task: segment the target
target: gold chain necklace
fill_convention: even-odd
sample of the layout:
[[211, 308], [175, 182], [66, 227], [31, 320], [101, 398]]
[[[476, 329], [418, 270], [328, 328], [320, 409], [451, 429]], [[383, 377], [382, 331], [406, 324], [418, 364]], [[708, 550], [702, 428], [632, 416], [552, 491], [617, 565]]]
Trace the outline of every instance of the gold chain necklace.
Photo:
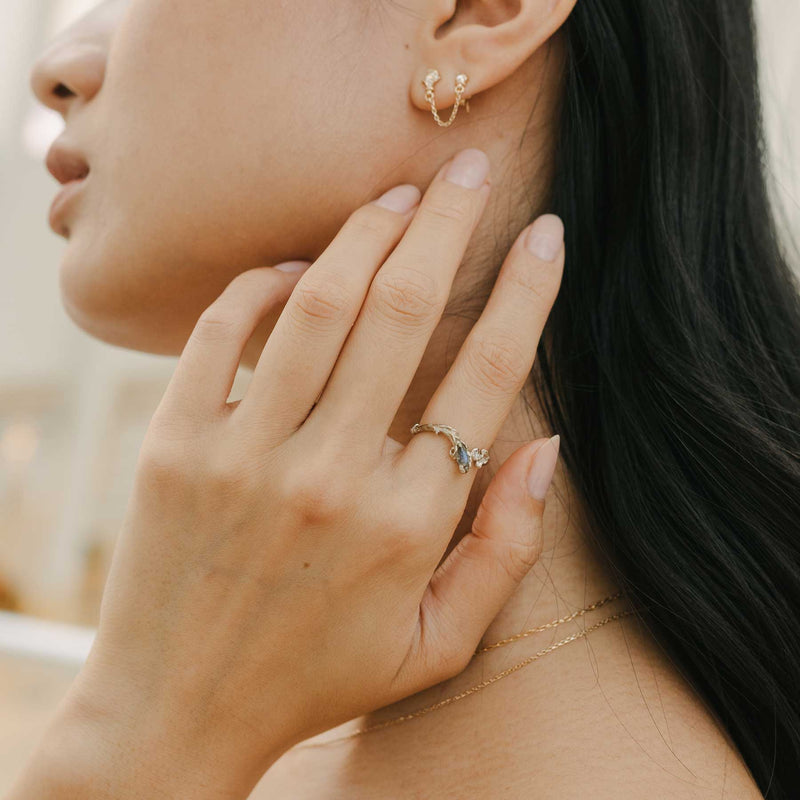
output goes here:
[[[457, 694], [432, 704], [420, 710], [362, 728], [334, 739], [313, 743], [300, 743], [292, 749], [302, 749], [314, 747], [322, 747], [380, 729], [386, 728], [437, 710], [477, 692], [519, 670], [560, 647], [584, 637], [589, 633], [613, 621], [633, 614], [635, 610], [631, 609], [616, 613], [559, 641], [544, 648], [511, 667]], [[573, 620], [622, 596], [622, 592], [618, 592], [568, 615], [548, 622], [497, 642], [476, 649], [475, 655], [512, 643], [535, 633], [543, 631]]]

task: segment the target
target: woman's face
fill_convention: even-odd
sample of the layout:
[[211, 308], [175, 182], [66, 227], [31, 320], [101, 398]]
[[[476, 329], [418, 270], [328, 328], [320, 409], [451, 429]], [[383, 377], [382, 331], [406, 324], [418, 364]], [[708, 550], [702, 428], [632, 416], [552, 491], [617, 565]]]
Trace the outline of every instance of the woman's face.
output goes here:
[[[69, 240], [59, 270], [63, 302], [73, 320], [92, 335], [116, 345], [158, 353], [179, 354], [200, 314], [238, 273], [254, 267], [318, 257], [353, 210], [396, 184], [410, 182], [423, 189], [443, 162], [465, 146], [484, 147], [493, 163], [493, 195], [480, 225], [493, 218], [492, 203], [504, 209], [491, 233], [472, 237], [497, 252], [531, 219], [531, 181], [549, 170], [543, 132], [558, 94], [554, 68], [543, 45], [564, 21], [575, 0], [534, 0], [455, 4], [447, 0], [229, 0], [106, 0], [56, 39], [33, 67], [32, 86], [39, 99], [65, 116], [66, 128], [55, 150], [74, 151], [89, 173], [52, 223]], [[429, 67], [439, 67], [443, 79], [436, 89], [440, 108], [450, 110], [456, 65], [466, 65], [479, 107], [447, 131], [436, 126], [427, 107], [422, 81]], [[267, 314], [244, 355], [251, 366], [282, 309], [282, 305]], [[469, 283], [460, 273], [453, 287], [454, 296], [474, 295], [475, 275]], [[535, 136], [528, 126], [535, 110]]]
[[[388, 3], [360, 0], [107, 0], [59, 37], [38, 60], [31, 81], [40, 100], [64, 113], [67, 123], [62, 142], [85, 157], [90, 173], [55, 225], [68, 240], [60, 271], [62, 294], [68, 312], [79, 325], [97, 337], [122, 346], [162, 353], [179, 353], [199, 314], [237, 273], [253, 267], [318, 256], [353, 209], [399, 182], [421, 182], [437, 168], [441, 151], [424, 147], [437, 137], [431, 118], [409, 101], [409, 83], [422, 69], [410, 45], [420, 20]], [[53, 91], [61, 83], [72, 92]]]

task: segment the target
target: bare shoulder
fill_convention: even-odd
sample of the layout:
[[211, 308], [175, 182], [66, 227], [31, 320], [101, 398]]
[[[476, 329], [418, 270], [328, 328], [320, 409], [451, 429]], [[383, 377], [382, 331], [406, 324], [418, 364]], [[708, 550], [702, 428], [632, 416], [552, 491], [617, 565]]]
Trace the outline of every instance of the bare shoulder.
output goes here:
[[[573, 798], [592, 796], [593, 800], [623, 800], [655, 797], [673, 800], [762, 800], [762, 796], [735, 745], [709, 709], [687, 683], [673, 663], [634, 617], [609, 627], [583, 646], [583, 657], [579, 657], [577, 648], [558, 675], [553, 662], [546, 666], [559, 686], [560, 714], [554, 704], [547, 735], [538, 737], [536, 775], [542, 797]], [[531, 797], [521, 791], [516, 797]]]
[[[470, 800], [536, 800], [540, 798], [563, 800], [640, 800], [645, 797], [683, 800], [758, 800], [762, 797], [745, 764], [727, 734], [638, 622], [629, 617], [595, 632], [586, 639], [541, 660], [469, 698], [420, 719], [350, 740], [334, 742], [332, 735], [328, 746], [288, 751], [264, 777], [250, 800], [332, 800], [336, 798], [380, 800], [415, 799]], [[500, 653], [485, 667], [487, 676], [515, 661]], [[451, 692], [450, 688], [420, 699], [419, 707]]]
[[[644, 798], [669, 798], [673, 800], [764, 800], [736, 747], [710, 723], [707, 715], [677, 708], [671, 698], [664, 698], [657, 707], [661, 718], [651, 722], [652, 727], [661, 726], [660, 732], [648, 730], [643, 720], [633, 722], [630, 717], [611, 720], [606, 717], [599, 717], [591, 735], [577, 736], [568, 752], [547, 751], [536, 777], [537, 797], [553, 797], [562, 800], [591, 797], [595, 800], [640, 800]], [[530, 784], [527, 790], [522, 786], [508, 798], [531, 798]], [[638, 709], [646, 713], [654, 712], [654, 705]], [[634, 712], [635, 701], [631, 698], [627, 710]], [[617, 703], [617, 712], [626, 708], [625, 703]]]

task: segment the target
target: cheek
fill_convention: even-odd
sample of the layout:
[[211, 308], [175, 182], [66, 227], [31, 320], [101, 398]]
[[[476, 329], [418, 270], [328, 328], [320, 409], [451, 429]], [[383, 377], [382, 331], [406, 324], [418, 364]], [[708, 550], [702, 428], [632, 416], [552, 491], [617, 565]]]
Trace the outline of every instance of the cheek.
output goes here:
[[[102, 115], [104, 138], [101, 152], [107, 171], [106, 190], [119, 224], [147, 227], [188, 260], [228, 258], [242, 263], [274, 256], [305, 257], [322, 241], [318, 222], [348, 200], [346, 190], [336, 200], [320, 189], [346, 183], [341, 170], [342, 159], [331, 158], [331, 149], [343, 145], [336, 129], [347, 121], [331, 79], [329, 55], [321, 48], [297, 47], [296, 15], [287, 14], [284, 2], [238, 2], [224, 5], [218, 2], [157, 2], [142, 0], [132, 8], [113, 44], [109, 58]], [[314, 31], [305, 23], [302, 32], [313, 41]]]
[[[92, 181], [61, 268], [62, 293], [67, 310], [80, 326], [99, 338], [126, 347], [164, 353], [179, 353], [198, 316], [237, 273], [252, 267], [297, 258], [316, 259], [353, 209], [406, 176], [389, 174], [392, 167], [409, 159], [419, 144], [408, 136], [404, 152], [398, 148], [407, 99], [406, 68], [384, 66], [384, 76], [394, 76], [390, 88], [363, 62], [380, 63], [331, 32], [327, 2], [312, 23], [283, 1], [221, 3], [217, 0], [137, 0], [131, 6], [112, 43], [103, 90], [95, 100], [96, 157], [92, 165]], [[386, 92], [396, 94], [394, 104], [385, 103]]]

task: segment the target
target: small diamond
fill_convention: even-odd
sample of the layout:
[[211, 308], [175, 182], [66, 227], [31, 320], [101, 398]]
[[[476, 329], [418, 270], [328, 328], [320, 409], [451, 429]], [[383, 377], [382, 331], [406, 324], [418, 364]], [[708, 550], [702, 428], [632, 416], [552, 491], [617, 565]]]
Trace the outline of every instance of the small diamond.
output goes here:
[[435, 83], [440, 80], [440, 76], [437, 70], [434, 69], [429, 71], [426, 77], [423, 82], [427, 89], [433, 89]]
[[476, 448], [470, 452], [473, 461], [477, 467], [481, 467], [486, 464], [489, 460], [489, 455], [486, 449], [479, 450]]
[[455, 79], [457, 83], [465, 84], [467, 83], [469, 79], [467, 75], [463, 73], [457, 74], [456, 79]]

